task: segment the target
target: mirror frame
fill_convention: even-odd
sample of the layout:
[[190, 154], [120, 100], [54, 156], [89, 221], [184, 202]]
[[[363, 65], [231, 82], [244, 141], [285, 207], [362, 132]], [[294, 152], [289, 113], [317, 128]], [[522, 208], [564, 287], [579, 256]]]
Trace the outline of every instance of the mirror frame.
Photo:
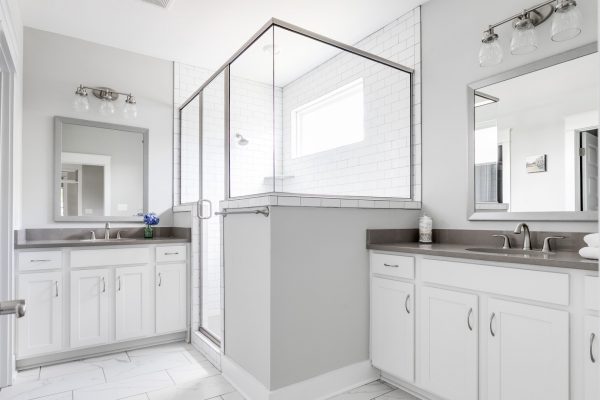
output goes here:
[[594, 42], [589, 44], [501, 73], [469, 84], [467, 90], [468, 126], [468, 220], [475, 221], [502, 220], [509, 221], [598, 221], [598, 211], [581, 211], [529, 212], [484, 212], [476, 210], [475, 195], [475, 140], [474, 136], [475, 126], [475, 118], [474, 95], [475, 91], [484, 87], [546, 68], [598, 52], [598, 43]]
[[97, 121], [77, 119], [59, 116], [54, 116], [54, 200], [53, 204], [54, 210], [54, 221], [61, 222], [143, 222], [143, 216], [64, 216], [60, 215], [60, 182], [62, 166], [61, 158], [62, 150], [62, 138], [63, 126], [66, 124], [132, 132], [142, 134], [143, 138], [143, 213], [148, 212], [148, 190], [149, 186], [148, 171], [148, 154], [149, 130], [145, 128], [101, 122]]

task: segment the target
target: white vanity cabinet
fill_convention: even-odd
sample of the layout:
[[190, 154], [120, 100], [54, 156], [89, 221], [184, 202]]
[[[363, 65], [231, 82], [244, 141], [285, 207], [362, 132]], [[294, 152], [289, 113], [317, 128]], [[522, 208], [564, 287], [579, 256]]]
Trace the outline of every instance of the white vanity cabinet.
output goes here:
[[152, 293], [153, 285], [153, 275], [150, 267], [145, 265], [144, 266], [122, 267], [115, 269], [115, 278], [116, 282], [115, 287], [115, 337], [117, 341], [143, 337], [153, 333], [154, 318], [153, 307], [154, 297]]
[[[427, 398], [450, 400], [595, 400], [599, 398], [600, 350], [598, 304], [595, 287], [591, 282], [598, 282], [594, 272], [572, 269], [498, 263], [414, 254], [371, 251], [371, 357], [373, 366], [381, 370], [382, 378]], [[411, 290], [417, 295], [411, 319], [402, 314], [403, 295]], [[407, 269], [402, 262], [389, 262], [395, 257], [400, 260], [414, 259], [414, 269]], [[414, 351], [410, 352], [406, 333], [414, 329]], [[406, 373], [405, 363], [414, 359], [415, 376]], [[402, 272], [403, 268], [415, 272], [409, 278]], [[584, 296], [571, 294], [586, 292]]]
[[18, 297], [26, 299], [27, 315], [17, 321], [17, 368], [26, 368], [87, 355], [124, 350], [132, 346], [149, 345], [185, 338], [188, 327], [188, 245], [184, 243], [168, 244], [94, 247], [29, 250], [18, 250], [16, 259], [18, 288]]
[[583, 344], [584, 364], [584, 400], [596, 400], [600, 398], [600, 318], [593, 316], [586, 316], [584, 324]]
[[110, 282], [110, 271], [106, 269], [91, 269], [71, 271], [70, 300], [71, 305], [70, 342], [72, 348], [82, 347], [106, 344], [110, 341], [109, 333], [110, 313], [110, 293], [108, 289]]
[[17, 320], [17, 353], [23, 357], [42, 353], [46, 353], [60, 350], [62, 345], [63, 331], [63, 279], [61, 271], [22, 274], [18, 276], [17, 290], [20, 298], [26, 301], [26, 312], [25, 316]]
[[478, 308], [478, 299], [476, 295], [428, 287], [422, 287], [420, 299], [421, 343], [420, 361], [421, 369], [421, 381], [424, 388], [449, 400], [476, 400], [478, 396], [478, 326], [477, 322]]
[[488, 328], [487, 349], [488, 400], [526, 400], [531, 399], [564, 400], [569, 398], [569, 313], [565, 311], [494, 299], [490, 299], [488, 303], [489, 320], [485, 323]]
[[374, 276], [371, 281], [371, 354], [372, 364], [377, 368], [384, 370], [397, 377], [410, 382], [414, 381], [414, 311], [413, 307], [414, 289], [413, 284]]
[[177, 263], [173, 264], [158, 264], [156, 268], [156, 333], [165, 333], [177, 331], [185, 328], [186, 324], [186, 267], [185, 263]]

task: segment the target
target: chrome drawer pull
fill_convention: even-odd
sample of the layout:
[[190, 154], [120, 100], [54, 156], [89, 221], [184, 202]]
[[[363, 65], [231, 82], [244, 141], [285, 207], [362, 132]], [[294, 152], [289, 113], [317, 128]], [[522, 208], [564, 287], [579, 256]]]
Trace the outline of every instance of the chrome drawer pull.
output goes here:
[[471, 323], [471, 317], [473, 312], [473, 308], [470, 308], [469, 313], [468, 311], [467, 321], [468, 329], [471, 331], [473, 331], [473, 327]]
[[590, 338], [590, 358], [592, 363], [596, 363], [596, 359], [594, 356], [593, 351], [593, 347], [596, 337], [595, 333], [591, 333]]
[[159, 271], [158, 276], [159, 280], [158, 285], [160, 288], [162, 284], [162, 276], [160, 272]]
[[411, 311], [410, 310], [408, 306], [408, 303], [410, 299], [411, 295], [409, 293], [406, 297], [405, 302], [405, 308], [407, 313], [410, 314]]
[[59, 297], [59, 290], [58, 281], [55, 281], [55, 297]]
[[386, 267], [390, 267], [397, 268], [400, 266], [396, 264], [390, 264], [384, 263], [383, 265]]
[[180, 253], [178, 252], [165, 252], [164, 255], [177, 255]]
[[34, 259], [30, 260], [30, 262], [35, 263], [45, 262], [49, 262], [52, 260], [48, 259]]
[[495, 337], [496, 335], [496, 334], [493, 329], [493, 322], [496, 316], [496, 314], [494, 313], [492, 313], [490, 319], [490, 323], [489, 327], [492, 337]]

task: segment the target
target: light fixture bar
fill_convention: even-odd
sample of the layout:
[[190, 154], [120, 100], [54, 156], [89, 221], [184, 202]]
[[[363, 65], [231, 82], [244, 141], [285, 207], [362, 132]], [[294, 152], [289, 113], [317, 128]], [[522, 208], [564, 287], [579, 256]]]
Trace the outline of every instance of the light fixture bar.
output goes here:
[[558, 3], [558, 0], [549, 0], [529, 8], [525, 9], [521, 12], [514, 15], [494, 24], [489, 25], [487, 29], [483, 31], [486, 32], [499, 26], [509, 22], [520, 17], [525, 14], [529, 13], [550, 4], [554, 3]]

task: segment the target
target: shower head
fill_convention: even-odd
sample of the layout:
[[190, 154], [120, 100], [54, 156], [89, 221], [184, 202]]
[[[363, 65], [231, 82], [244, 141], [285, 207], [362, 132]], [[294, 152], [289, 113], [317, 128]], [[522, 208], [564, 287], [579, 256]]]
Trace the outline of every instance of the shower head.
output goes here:
[[238, 133], [236, 133], [235, 137], [238, 139], [237, 144], [241, 146], [245, 146], [248, 145], [249, 141], [240, 134]]

